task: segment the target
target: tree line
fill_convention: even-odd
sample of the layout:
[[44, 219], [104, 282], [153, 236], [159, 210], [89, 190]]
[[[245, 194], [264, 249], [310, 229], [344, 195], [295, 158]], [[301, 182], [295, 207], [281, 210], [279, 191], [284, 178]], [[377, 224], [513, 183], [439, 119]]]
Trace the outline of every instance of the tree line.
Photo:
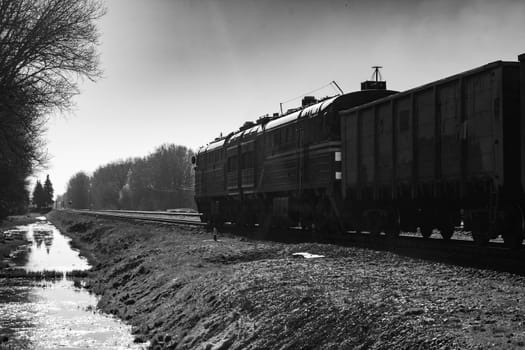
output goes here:
[[191, 159], [194, 154], [192, 150], [184, 146], [169, 144], [164, 144], [145, 157], [117, 161], [98, 167], [91, 176], [83, 172], [79, 172], [72, 176], [68, 182], [66, 194], [57, 198], [60, 205], [77, 209], [117, 209], [140, 210], [163, 210], [173, 208], [195, 208], [193, 185], [194, 179], [192, 168]]
[[72, 97], [79, 93], [77, 82], [83, 78], [94, 80], [101, 76], [97, 49], [99, 41], [95, 22], [106, 12], [101, 0], [0, 0], [0, 221], [8, 215], [26, 211], [29, 203], [28, 178], [36, 169], [44, 168], [48, 158], [44, 148], [43, 134], [47, 120], [50, 114], [69, 110], [72, 105]]

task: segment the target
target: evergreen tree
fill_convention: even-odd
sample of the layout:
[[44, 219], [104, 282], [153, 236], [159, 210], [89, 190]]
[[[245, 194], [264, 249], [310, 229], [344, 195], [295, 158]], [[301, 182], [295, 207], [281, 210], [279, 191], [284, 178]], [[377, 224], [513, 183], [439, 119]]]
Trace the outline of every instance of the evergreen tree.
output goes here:
[[52, 207], [53, 203], [53, 199], [54, 191], [52, 184], [49, 178], [49, 175], [47, 175], [46, 180], [44, 184], [43, 190], [44, 204], [45, 207]]
[[32, 201], [35, 206], [39, 209], [40, 209], [45, 206], [44, 197], [44, 190], [42, 185], [38, 179], [33, 192], [33, 197]]

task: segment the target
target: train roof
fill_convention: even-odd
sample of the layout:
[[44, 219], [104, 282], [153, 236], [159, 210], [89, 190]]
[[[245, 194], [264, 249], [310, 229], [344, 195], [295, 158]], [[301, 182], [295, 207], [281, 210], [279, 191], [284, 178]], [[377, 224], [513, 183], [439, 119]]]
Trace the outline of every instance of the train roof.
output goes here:
[[259, 133], [263, 130], [263, 125], [259, 124], [256, 125], [246, 130], [245, 129], [242, 135], [243, 138], [249, 136], [255, 135]]
[[252, 122], [248, 122], [239, 130], [211, 143], [205, 147], [202, 147], [198, 152], [204, 152], [211, 151], [224, 146], [238, 141], [245, 138], [254, 136], [266, 130], [271, 130], [299, 119], [315, 117], [330, 107], [334, 105], [339, 109], [349, 101], [353, 101], [360, 96], [366, 96], [370, 94], [377, 94], [378, 91], [390, 94], [398, 92], [389, 90], [361, 90], [351, 92], [346, 94], [328, 97], [316, 103], [294, 111], [288, 114], [272, 118], [268, 117], [260, 118], [256, 124]]
[[459, 78], [474, 75], [478, 73], [492, 69], [499, 66], [517, 66], [520, 64], [518, 62], [508, 61], [504, 61], [498, 60], [457, 74], [444, 78], [407, 90], [391, 95], [366, 103], [353, 107], [347, 109], [343, 112], [350, 112], [364, 108], [387, 102], [394, 99], [416, 92], [428, 89], [428, 88], [439, 85], [443, 85], [447, 83], [458, 79]]
[[265, 124], [257, 124], [248, 128], [229, 135], [219, 140], [213, 142], [206, 146], [200, 147], [199, 152], [205, 152], [214, 150], [225, 145], [226, 142], [230, 143], [245, 137], [256, 135], [264, 130], [271, 129], [300, 118], [310, 117], [314, 117], [327, 108], [340, 96], [334, 96], [326, 99], [322, 101], [299, 110], [279, 117], [271, 120]]
[[282, 125], [293, 121], [301, 118], [314, 117], [320, 113], [328, 108], [339, 96], [335, 96], [324, 100], [315, 104], [306, 107], [297, 111], [291, 113], [270, 121], [267, 123], [265, 129], [267, 130], [275, 128]]
[[267, 123], [265, 129], [271, 129], [287, 123], [292, 121], [298, 119], [301, 112], [301, 110], [299, 110], [270, 121]]
[[205, 148], [204, 151], [211, 151], [221, 147], [224, 145], [226, 139], [223, 138], [223, 139], [218, 140], [211, 143], [206, 147], [203, 148]]

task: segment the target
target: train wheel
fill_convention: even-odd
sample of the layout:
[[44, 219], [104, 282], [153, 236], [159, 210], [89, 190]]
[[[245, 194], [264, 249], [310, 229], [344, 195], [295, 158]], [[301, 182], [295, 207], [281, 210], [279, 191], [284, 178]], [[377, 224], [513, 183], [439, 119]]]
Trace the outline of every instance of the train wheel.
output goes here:
[[380, 214], [376, 212], [370, 212], [365, 215], [365, 218], [366, 226], [365, 230], [368, 230], [372, 236], [379, 236], [382, 230], [383, 226], [383, 222], [382, 218]]
[[370, 225], [370, 234], [373, 236], [378, 236], [380, 235], [382, 230], [381, 229], [381, 225], [378, 223], [374, 224], [373, 223], [371, 227]]
[[517, 249], [522, 246], [525, 222], [524, 221], [524, 216], [523, 211], [521, 207], [516, 205], [511, 208], [507, 211], [507, 224], [503, 230], [502, 235], [504, 242], [505, 246], [513, 249]]
[[392, 227], [394, 228], [390, 228], [386, 229], [386, 234], [388, 238], [394, 239], [399, 237], [400, 233], [400, 229], [396, 227]]
[[482, 220], [480, 216], [478, 216], [473, 218], [473, 221], [471, 226], [471, 230], [473, 239], [477, 244], [481, 246], [485, 246], [488, 244], [489, 240], [488, 227], [488, 223], [485, 223], [486, 220]]
[[441, 237], [442, 235], [443, 240], [450, 240], [453, 235], [455, 231], [455, 226], [458, 222], [460, 218], [457, 218], [456, 214], [452, 212], [443, 212], [439, 215], [440, 221], [438, 227]]
[[315, 226], [316, 231], [320, 233], [324, 233], [333, 234], [339, 232], [338, 221], [337, 217], [334, 212], [329, 202], [326, 198], [319, 201], [315, 207], [315, 211], [313, 214], [313, 222]]
[[481, 246], [485, 246], [488, 244], [489, 240], [488, 234], [486, 232], [478, 231], [472, 231], [472, 236], [474, 240], [477, 244]]
[[420, 227], [420, 232], [423, 238], [428, 239], [429, 239], [433, 232], [433, 229], [431, 227], [427, 226], [422, 226], [424, 227]]
[[390, 210], [387, 228], [386, 227], [385, 232], [388, 238], [395, 238], [399, 237], [401, 229], [401, 218], [400, 213], [397, 209], [394, 209]]
[[440, 229], [440, 233], [443, 239], [448, 241], [449, 240], [450, 240], [454, 232], [454, 228], [452, 227], [445, 227]]

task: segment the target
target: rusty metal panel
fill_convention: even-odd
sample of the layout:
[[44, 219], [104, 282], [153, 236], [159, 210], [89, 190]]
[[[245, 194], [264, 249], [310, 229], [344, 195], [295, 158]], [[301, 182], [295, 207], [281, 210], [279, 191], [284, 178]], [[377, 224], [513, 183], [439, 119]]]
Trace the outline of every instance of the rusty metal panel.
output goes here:
[[412, 106], [410, 95], [397, 100], [395, 103], [395, 111], [397, 115], [395, 132], [397, 133], [395, 151], [397, 152], [396, 157], [396, 181], [406, 183], [411, 181], [412, 177], [412, 169], [413, 155], [412, 144], [413, 140], [412, 129]]
[[392, 180], [392, 112], [390, 103], [386, 103], [378, 106], [377, 111], [377, 119], [378, 123], [377, 128], [378, 146], [377, 175], [378, 184], [391, 184]]
[[500, 146], [501, 122], [499, 107], [501, 79], [501, 70], [489, 70], [464, 79], [464, 110], [466, 122], [461, 131], [461, 137], [467, 139], [467, 177], [479, 175], [495, 175], [497, 171], [497, 164], [500, 160], [498, 155]]
[[437, 87], [436, 116], [441, 122], [441, 173], [444, 178], [461, 178], [461, 139], [460, 132], [462, 129], [462, 124], [460, 110], [460, 97], [461, 99], [459, 80], [454, 80], [446, 85]]
[[369, 184], [374, 181], [375, 161], [375, 134], [374, 130], [375, 126], [374, 121], [374, 108], [369, 108], [362, 111], [360, 116], [361, 122], [360, 142], [361, 146], [361, 155], [360, 157], [361, 161], [360, 168], [360, 179], [362, 184]]
[[429, 89], [414, 95], [414, 120], [417, 120], [417, 129], [416, 144], [417, 150], [416, 171], [418, 179], [423, 181], [433, 179], [435, 172], [436, 163], [435, 154], [435, 149], [436, 145], [435, 138], [435, 123], [434, 114], [435, 110], [434, 95], [433, 89]]

